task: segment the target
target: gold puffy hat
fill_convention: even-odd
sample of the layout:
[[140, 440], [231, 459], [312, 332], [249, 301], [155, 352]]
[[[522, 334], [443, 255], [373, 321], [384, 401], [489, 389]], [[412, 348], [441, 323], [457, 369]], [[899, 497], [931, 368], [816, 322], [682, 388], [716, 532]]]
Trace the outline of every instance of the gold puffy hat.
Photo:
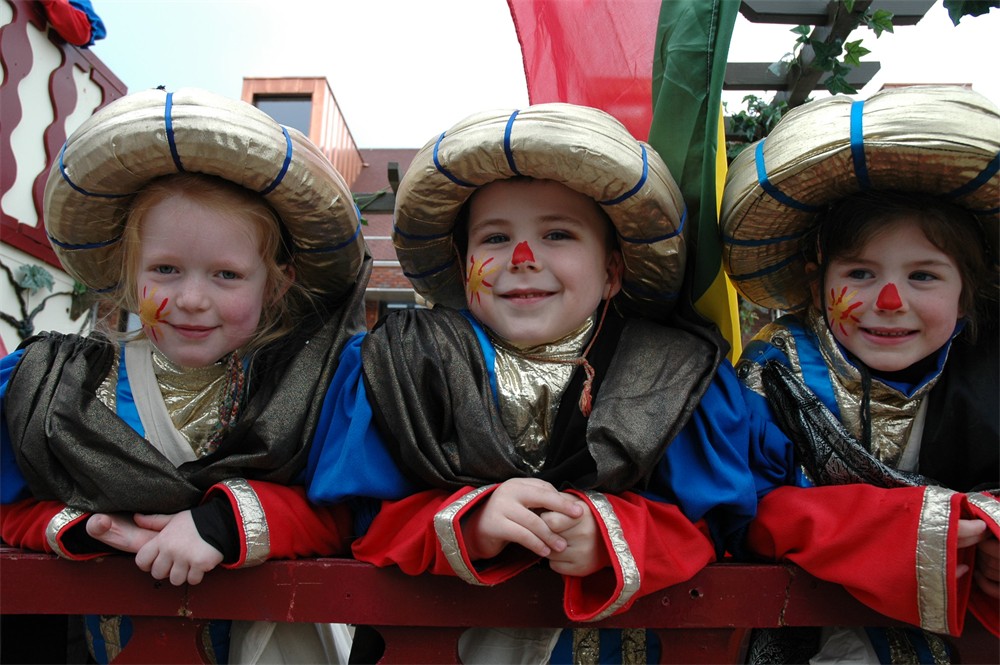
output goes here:
[[978, 217], [995, 255], [1000, 207], [1000, 115], [995, 105], [982, 95], [958, 86], [916, 86], [886, 89], [858, 102], [843, 94], [805, 104], [790, 111], [765, 138], [746, 148], [730, 165], [723, 198], [720, 219], [723, 248], [723, 266], [736, 288], [749, 300], [768, 309], [801, 310], [811, 299], [800, 244], [818, 221], [818, 214], [828, 205], [850, 194], [867, 190], [911, 191], [938, 196], [968, 209]]
[[348, 185], [320, 150], [299, 131], [281, 125], [253, 105], [189, 87], [172, 93], [156, 88], [128, 95], [97, 111], [70, 136], [52, 167], [44, 191], [44, 216], [49, 239], [64, 268], [78, 280], [99, 293], [117, 288], [121, 267], [116, 260], [116, 246], [122, 236], [126, 213], [134, 194], [155, 178], [180, 172], [194, 172], [220, 177], [262, 195], [278, 214], [291, 240], [296, 280], [321, 297], [339, 298], [354, 284], [365, 253], [359, 216]]
[[667, 316], [678, 296], [684, 274], [686, 247], [683, 233], [685, 210], [682, 195], [661, 158], [652, 148], [631, 136], [621, 123], [602, 110], [562, 103], [532, 105], [522, 110], [493, 110], [471, 115], [426, 144], [414, 158], [397, 190], [393, 238], [399, 262], [417, 292], [431, 302], [457, 308], [465, 307], [464, 271], [451, 237], [459, 210], [478, 187], [499, 180], [520, 176], [556, 181], [599, 202], [616, 228], [625, 266], [622, 292], [615, 298], [621, 308], [656, 320]]

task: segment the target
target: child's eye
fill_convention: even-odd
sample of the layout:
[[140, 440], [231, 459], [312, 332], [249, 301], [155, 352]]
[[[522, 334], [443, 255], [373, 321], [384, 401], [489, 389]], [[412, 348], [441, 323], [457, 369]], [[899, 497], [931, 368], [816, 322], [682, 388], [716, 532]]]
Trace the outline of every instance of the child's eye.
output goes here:
[[157, 265], [152, 268], [153, 272], [164, 275], [173, 274], [177, 272], [177, 270], [174, 266], [166, 265]]
[[938, 279], [936, 276], [930, 273], [922, 271], [918, 271], [910, 274], [909, 279], [916, 281], [930, 281]]
[[239, 278], [239, 274], [233, 271], [223, 270], [218, 272], [219, 277], [225, 280], [234, 280]]
[[849, 271], [847, 275], [850, 279], [858, 279], [856, 280], [868, 279], [874, 276], [872, 272], [868, 270], [857, 268]]
[[547, 233], [544, 237], [549, 240], [559, 240], [568, 239], [572, 237], [569, 233], [561, 230], [555, 230]]
[[482, 244], [500, 244], [509, 240], [509, 238], [504, 234], [497, 233], [489, 235], [482, 240]]

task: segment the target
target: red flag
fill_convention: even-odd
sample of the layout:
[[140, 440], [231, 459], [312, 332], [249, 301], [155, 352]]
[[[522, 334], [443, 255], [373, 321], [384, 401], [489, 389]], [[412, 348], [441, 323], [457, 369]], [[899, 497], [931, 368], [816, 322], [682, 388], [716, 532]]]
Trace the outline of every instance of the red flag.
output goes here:
[[521, 46], [530, 103], [567, 102], [599, 108], [616, 117], [638, 139], [647, 140], [652, 114], [652, 65], [661, 0], [507, 0]]
[[700, 314], [714, 322], [731, 343], [731, 359], [739, 355], [741, 346], [735, 291], [722, 271], [717, 226], [718, 206], [725, 177], [724, 141], [720, 98], [729, 44], [739, 4], [737, 0], [507, 0], [521, 46], [530, 103], [569, 102], [599, 108], [618, 118], [637, 139], [650, 142], [664, 159], [683, 192], [694, 222], [691, 237], [696, 251], [689, 255], [691, 300]]

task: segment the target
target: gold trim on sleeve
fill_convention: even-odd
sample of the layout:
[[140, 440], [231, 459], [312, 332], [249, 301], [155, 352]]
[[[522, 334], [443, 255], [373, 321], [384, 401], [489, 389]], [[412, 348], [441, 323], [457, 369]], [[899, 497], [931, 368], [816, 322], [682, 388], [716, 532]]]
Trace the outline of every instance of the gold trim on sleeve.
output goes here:
[[69, 559], [73, 558], [62, 548], [58, 540], [59, 533], [75, 520], [86, 514], [85, 511], [66, 506], [58, 513], [52, 517], [47, 525], [45, 533], [47, 542], [52, 550], [60, 557]]
[[950, 499], [955, 493], [944, 488], [930, 486], [926, 488], [919, 522], [916, 553], [916, 572], [918, 591], [918, 608], [921, 627], [932, 632], [952, 634], [948, 624], [948, 588], [947, 545], [950, 510]]
[[496, 485], [488, 485], [473, 490], [435, 514], [434, 521], [435, 531], [445, 557], [458, 577], [467, 583], [480, 586], [488, 586], [478, 580], [474, 572], [466, 564], [462, 554], [454, 524], [455, 517], [462, 509], [485, 492], [491, 489]]
[[264, 510], [256, 493], [247, 481], [243, 479], [224, 480], [222, 484], [228, 488], [235, 500], [235, 509], [238, 513], [237, 518], [242, 522], [245, 541], [246, 555], [243, 567], [249, 567], [261, 564], [267, 560], [270, 554], [270, 544], [268, 527]]
[[603, 523], [612, 545], [613, 551], [622, 572], [623, 583], [621, 594], [604, 610], [589, 621], [599, 621], [611, 616], [627, 603], [639, 590], [641, 582], [639, 570], [625, 537], [620, 523], [610, 502], [602, 493], [593, 491], [583, 492], [594, 506]]

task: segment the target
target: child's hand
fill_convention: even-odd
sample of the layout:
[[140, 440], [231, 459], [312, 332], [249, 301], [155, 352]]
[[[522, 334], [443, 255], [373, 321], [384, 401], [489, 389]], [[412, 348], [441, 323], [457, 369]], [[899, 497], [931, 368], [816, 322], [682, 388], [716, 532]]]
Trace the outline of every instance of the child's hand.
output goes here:
[[86, 532], [93, 538], [117, 550], [134, 553], [138, 552], [140, 548], [157, 535], [158, 531], [137, 526], [131, 516], [122, 514], [109, 514], [95, 513], [88, 518], [86, 524]]
[[508, 543], [516, 543], [543, 557], [549, 556], [553, 551], [563, 551], [566, 547], [566, 540], [552, 531], [538, 513], [549, 511], [562, 514], [572, 519], [579, 519], [584, 511], [580, 502], [571, 495], [561, 493], [548, 482], [527, 478], [516, 478], [504, 482], [492, 493], [483, 506], [464, 519], [461, 526], [471, 559], [475, 560], [493, 557], [500, 553]]
[[578, 501], [584, 512], [579, 518], [572, 518], [562, 513], [552, 512], [541, 513], [541, 517], [551, 530], [565, 539], [568, 546], [560, 552], [554, 552], [548, 556], [551, 569], [559, 574], [582, 577], [589, 575], [609, 565], [610, 561], [599, 530], [597, 521], [593, 514], [583, 502]]
[[154, 579], [164, 579], [169, 577], [170, 583], [175, 586], [187, 583], [192, 585], [200, 583], [205, 573], [213, 569], [223, 561], [223, 554], [203, 540], [198, 532], [190, 511], [186, 511], [173, 515], [135, 515], [135, 522], [142, 527], [160, 532], [140, 549], [136, 556], [136, 563], [140, 569], [150, 573]]
[[974, 580], [979, 589], [992, 598], [1000, 598], [1000, 539], [990, 536], [977, 543], [976, 565], [974, 575]]

